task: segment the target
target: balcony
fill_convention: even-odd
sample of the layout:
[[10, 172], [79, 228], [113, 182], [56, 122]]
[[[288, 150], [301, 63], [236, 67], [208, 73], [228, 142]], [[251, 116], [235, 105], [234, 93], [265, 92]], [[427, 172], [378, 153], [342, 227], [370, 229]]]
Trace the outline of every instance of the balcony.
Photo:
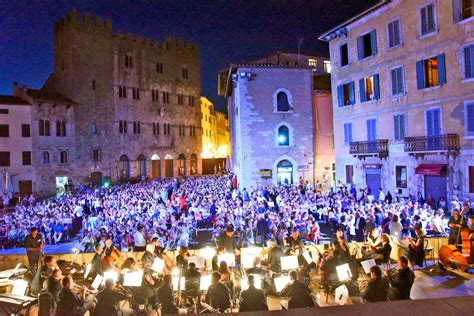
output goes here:
[[460, 147], [460, 140], [458, 134], [444, 134], [442, 135], [429, 136], [413, 137], [406, 137], [404, 141], [405, 148], [405, 152], [414, 154], [418, 153], [441, 152], [448, 152], [459, 151]]
[[373, 156], [377, 156], [380, 158], [384, 158], [388, 156], [388, 139], [378, 139], [380, 140], [368, 141], [351, 142], [350, 147], [350, 154], [360, 158], [364, 157]]

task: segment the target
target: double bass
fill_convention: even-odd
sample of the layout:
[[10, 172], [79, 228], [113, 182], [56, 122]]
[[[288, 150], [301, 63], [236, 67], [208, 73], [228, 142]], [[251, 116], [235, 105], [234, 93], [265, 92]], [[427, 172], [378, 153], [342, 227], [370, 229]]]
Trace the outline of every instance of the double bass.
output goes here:
[[[113, 246], [111, 248], [110, 254], [109, 256], [105, 255], [101, 260], [102, 265], [105, 271], [106, 270], [112, 270], [117, 272], [119, 271], [118, 264], [117, 264], [119, 259], [121, 255], [121, 252]], [[106, 249], [104, 249], [103, 253], [106, 254]]]

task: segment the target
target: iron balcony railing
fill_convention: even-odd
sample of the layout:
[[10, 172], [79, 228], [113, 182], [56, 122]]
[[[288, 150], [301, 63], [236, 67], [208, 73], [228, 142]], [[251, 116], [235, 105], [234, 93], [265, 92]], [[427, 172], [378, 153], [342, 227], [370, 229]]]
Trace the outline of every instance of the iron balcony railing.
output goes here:
[[405, 152], [419, 152], [442, 151], [458, 151], [460, 148], [460, 139], [458, 134], [445, 134], [441, 135], [428, 136], [414, 137], [406, 137], [404, 140]]
[[384, 157], [388, 156], [388, 139], [378, 139], [380, 140], [368, 141], [363, 141], [351, 142], [350, 147], [350, 154], [358, 156], [369, 155], [379, 155], [380, 157]]

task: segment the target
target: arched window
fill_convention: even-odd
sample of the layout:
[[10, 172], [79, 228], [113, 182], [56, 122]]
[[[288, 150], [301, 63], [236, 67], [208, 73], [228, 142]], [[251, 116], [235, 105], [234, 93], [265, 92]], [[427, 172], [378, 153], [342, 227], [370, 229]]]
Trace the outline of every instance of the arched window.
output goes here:
[[186, 174], [186, 158], [184, 154], [180, 154], [178, 157], [178, 175], [181, 176], [185, 176]]
[[197, 174], [198, 168], [197, 162], [198, 164], [197, 155], [195, 154], [191, 154], [190, 159], [190, 174], [193, 175]]
[[277, 94], [277, 111], [280, 112], [286, 112], [290, 110], [291, 108], [291, 107], [289, 103], [287, 94], [284, 92], [282, 91]]
[[44, 136], [45, 131], [44, 130], [44, 120], [39, 120], [39, 136]]
[[283, 125], [278, 128], [278, 145], [281, 146], [289, 146], [290, 142], [289, 135], [289, 129], [287, 126]]
[[119, 174], [120, 179], [122, 179], [124, 180], [129, 178], [130, 176], [130, 162], [128, 156], [124, 155], [121, 155], [119, 159], [120, 163], [119, 164], [120, 173]]
[[65, 164], [69, 162], [68, 161], [67, 152], [65, 151], [61, 151], [60, 154], [60, 162], [61, 164]]
[[50, 155], [48, 151], [43, 151], [41, 156], [42, 164], [49, 164], [50, 162]]
[[281, 160], [277, 165], [277, 182], [278, 184], [282, 184], [289, 185], [293, 183], [293, 165], [290, 161], [285, 159], [286, 160]]
[[50, 122], [49, 120], [45, 120], [44, 123], [44, 135], [46, 136], [50, 136]]

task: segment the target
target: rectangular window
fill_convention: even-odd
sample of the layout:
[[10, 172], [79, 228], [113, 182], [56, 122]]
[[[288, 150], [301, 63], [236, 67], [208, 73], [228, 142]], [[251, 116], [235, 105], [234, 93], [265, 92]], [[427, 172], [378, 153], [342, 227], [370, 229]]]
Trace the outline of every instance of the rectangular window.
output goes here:
[[436, 136], [441, 135], [441, 129], [442, 131], [441, 122], [441, 111], [438, 107], [438, 109], [431, 109], [426, 111], [426, 130], [427, 136]]
[[0, 167], [9, 167], [10, 165], [10, 152], [0, 152]]
[[349, 64], [349, 60], [348, 45], [347, 43], [340, 45], [340, 65], [341, 67], [345, 66]]
[[352, 123], [344, 123], [344, 144], [346, 145], [350, 145], [351, 142], [353, 142], [352, 133]]
[[9, 110], [7, 109], [0, 109], [0, 114], [9, 114]]
[[188, 69], [185, 67], [183, 67], [182, 70], [182, 78], [185, 79], [189, 79], [188, 73]]
[[405, 166], [397, 166], [395, 167], [396, 181], [396, 187], [399, 188], [407, 188], [407, 167]]
[[465, 46], [463, 52], [464, 50], [464, 77], [465, 79], [474, 78], [474, 44], [470, 44], [472, 45]]
[[22, 165], [25, 166], [31, 165], [31, 152], [29, 151], [23, 151], [22, 154]]
[[44, 135], [46, 136], [50, 136], [50, 121], [48, 120], [47, 119], [44, 123]]
[[159, 74], [163, 74], [163, 64], [161, 62], [157, 62], [159, 63], [156, 63], [156, 72]]
[[92, 123], [91, 126], [91, 131], [93, 134], [97, 134], [97, 125], [96, 123]]
[[361, 102], [363, 102], [375, 100], [380, 98], [379, 80], [379, 76], [380, 75], [376, 74], [374, 75], [369, 77], [363, 78], [359, 80], [360, 98]]
[[376, 119], [370, 119], [366, 121], [367, 131], [367, 141], [374, 141], [377, 139], [376, 124]]
[[434, 4], [430, 4], [420, 9], [421, 34], [422, 36], [430, 33], [434, 32], [436, 27], [435, 20], [435, 11]]
[[30, 137], [30, 124], [22, 124], [22, 137], [26, 137], [24, 138]]
[[473, 16], [474, 12], [474, 0], [453, 0], [453, 16], [454, 22], [458, 22], [469, 18]]
[[392, 95], [394, 96], [401, 95], [405, 93], [404, 88], [404, 78], [403, 67], [401, 66], [390, 70], [392, 71], [391, 72], [391, 77]]
[[99, 151], [98, 149], [94, 149], [92, 152], [92, 157], [93, 161], [97, 162], [98, 160], [99, 162]]
[[125, 86], [121, 86], [120, 84], [119, 89], [119, 98], [127, 98], [127, 88]]
[[92, 81], [92, 90], [96, 90], [96, 82], [94, 78]]
[[358, 56], [359, 60], [375, 55], [377, 52], [377, 47], [376, 32], [377, 31], [373, 30], [372, 31], [363, 35], [359, 36], [357, 40], [358, 46]]
[[346, 183], [353, 183], [353, 165], [347, 165], [345, 166], [346, 176]]
[[169, 103], [169, 92], [167, 92], [163, 91], [162, 94], [163, 99], [163, 103]]
[[326, 73], [331, 73], [331, 64], [329, 60], [325, 60], [323, 61], [324, 71]]
[[469, 166], [469, 193], [474, 193], [474, 166]]
[[395, 141], [403, 141], [406, 136], [406, 118], [405, 114], [396, 114], [398, 115], [394, 115], [394, 137]]
[[441, 54], [436, 56], [421, 60], [416, 63], [417, 83], [418, 89], [422, 89], [431, 87], [441, 85], [446, 83], [446, 76], [445, 55]]
[[184, 103], [184, 95], [180, 94], [178, 94], [178, 105], [183, 105]]
[[474, 103], [467, 103], [465, 106], [465, 126], [466, 136], [474, 136]]
[[355, 104], [355, 92], [354, 81], [338, 86], [338, 101], [339, 107], [341, 107]]
[[0, 137], [6, 138], [9, 137], [9, 125], [7, 124], [0, 124]]
[[388, 29], [388, 47], [391, 48], [401, 45], [401, 28], [400, 21], [398, 18], [397, 20], [390, 22], [387, 27]]
[[61, 123], [60, 121], [56, 121], [56, 136], [59, 137], [61, 136]]

